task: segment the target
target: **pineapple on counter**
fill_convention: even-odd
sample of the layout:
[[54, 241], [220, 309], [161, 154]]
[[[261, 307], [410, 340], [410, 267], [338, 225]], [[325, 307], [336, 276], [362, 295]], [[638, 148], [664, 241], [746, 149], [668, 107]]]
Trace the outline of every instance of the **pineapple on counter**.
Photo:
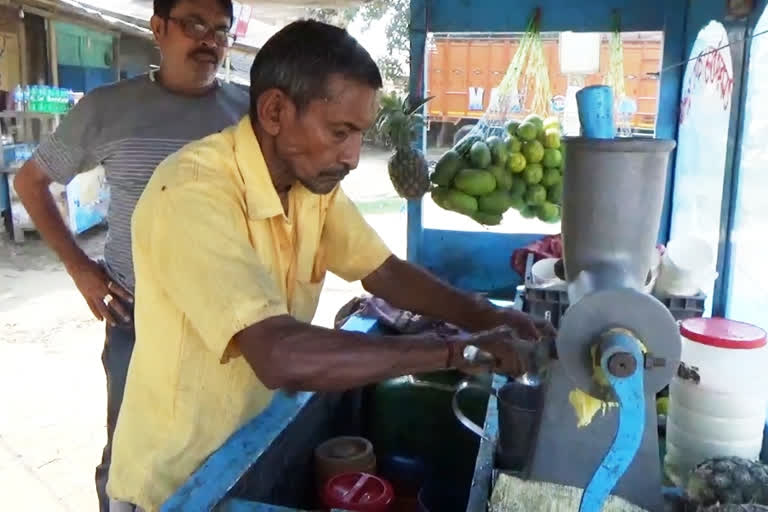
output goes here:
[[391, 181], [398, 195], [407, 199], [419, 199], [430, 190], [429, 170], [427, 160], [422, 152], [411, 147], [417, 135], [417, 130], [423, 126], [423, 116], [417, 113], [422, 106], [432, 98], [425, 99], [418, 101], [409, 101], [408, 97], [400, 101], [395, 94], [381, 96], [381, 106], [376, 127], [380, 133], [384, 135], [395, 150], [388, 162], [388, 170]]

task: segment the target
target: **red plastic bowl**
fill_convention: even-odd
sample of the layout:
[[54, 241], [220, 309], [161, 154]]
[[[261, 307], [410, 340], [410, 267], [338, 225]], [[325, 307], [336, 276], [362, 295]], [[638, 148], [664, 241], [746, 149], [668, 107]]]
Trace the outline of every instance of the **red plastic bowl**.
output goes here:
[[388, 512], [394, 500], [394, 493], [392, 485], [387, 481], [379, 477], [366, 473], [356, 472], [338, 475], [330, 479], [324, 487], [323, 498], [324, 504], [329, 508], [339, 508], [357, 512]]

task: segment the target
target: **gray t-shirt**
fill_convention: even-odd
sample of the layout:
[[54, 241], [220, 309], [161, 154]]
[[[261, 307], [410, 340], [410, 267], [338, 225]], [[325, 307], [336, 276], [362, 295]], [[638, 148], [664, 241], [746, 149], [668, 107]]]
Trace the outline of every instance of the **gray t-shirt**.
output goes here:
[[220, 131], [238, 122], [248, 111], [249, 99], [247, 91], [235, 85], [223, 84], [204, 97], [190, 97], [173, 94], [154, 81], [149, 74], [95, 89], [81, 99], [65, 117], [53, 135], [40, 144], [33, 157], [55, 182], [67, 184], [78, 174], [102, 164], [110, 190], [110, 202], [107, 218], [109, 228], [105, 249], [105, 261], [110, 277], [133, 292], [134, 284], [131, 245], [131, 217], [137, 202], [153, 172], [160, 162], [190, 142]]

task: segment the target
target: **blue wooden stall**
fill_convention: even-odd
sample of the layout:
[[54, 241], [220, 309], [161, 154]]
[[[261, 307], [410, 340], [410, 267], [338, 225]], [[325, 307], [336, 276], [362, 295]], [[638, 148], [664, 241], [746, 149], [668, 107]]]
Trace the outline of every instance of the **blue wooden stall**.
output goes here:
[[[721, 276], [713, 292], [713, 314], [733, 313], [728, 305], [739, 282], [734, 276], [734, 261], [740, 256], [735, 247], [734, 227], [741, 223], [739, 210], [745, 187], [754, 186], [754, 155], [746, 158], [745, 136], [754, 136], [755, 128], [747, 122], [758, 115], [768, 127], [768, 109], [745, 111], [750, 99], [765, 98], [749, 84], [758, 83], [756, 66], [749, 61], [761, 31], [768, 30], [767, 0], [758, 0], [752, 13], [747, 18], [729, 19], [725, 0], [650, 0], [643, 2], [628, 0], [522, 0], [512, 3], [501, 0], [411, 0], [411, 56], [410, 93], [423, 96], [426, 78], [425, 47], [428, 32], [503, 32], [522, 31], [534, 7], [542, 8], [541, 31], [610, 31], [613, 11], [619, 10], [624, 31], [664, 31], [664, 46], [656, 134], [658, 138], [677, 139], [680, 125], [680, 108], [686, 70], [696, 62], [693, 54], [700, 31], [712, 20], [723, 24], [730, 47], [733, 89], [728, 120], [722, 141], [726, 149], [720, 187], [722, 203], [717, 219], [718, 271]], [[313, 432], [325, 432], [332, 415], [349, 411], [339, 405], [344, 399], [305, 393], [293, 395], [279, 393], [268, 409], [233, 435], [163, 506], [163, 512], [204, 510], [278, 512], [298, 509], [291, 497], [291, 481], [296, 479], [297, 466], [312, 448]], [[461, 288], [488, 293], [497, 297], [509, 297], [521, 280], [511, 269], [509, 259], [513, 250], [541, 237], [541, 233], [509, 234], [424, 229], [421, 200], [408, 203], [408, 259], [421, 264]], [[484, 512], [490, 486], [493, 444], [485, 441], [480, 444], [467, 512]], [[672, 157], [659, 240], [666, 243], [677, 221], [674, 200], [675, 191], [685, 195], [686, 174], [697, 173]], [[227, 497], [244, 474], [254, 467], [266, 470], [254, 484], [259, 498], [248, 500]], [[375, 320], [354, 316], [343, 328], [367, 333], [379, 329]], [[489, 402], [486, 414], [486, 431], [492, 435], [497, 431], [495, 402]], [[761, 214], [768, 225], [768, 211], [764, 205]], [[768, 288], [759, 297], [766, 298]]]
[[[678, 63], [684, 58], [687, 2], [658, 0], [643, 3], [630, 0], [608, 0], [596, 2], [571, 2], [556, 0], [508, 2], [496, 1], [477, 2], [462, 0], [412, 0], [411, 5], [411, 60], [410, 93], [417, 96], [424, 95], [426, 75], [425, 52], [426, 35], [431, 32], [500, 32], [523, 31], [533, 9], [541, 7], [541, 31], [611, 31], [614, 9], [620, 12], [623, 31], [665, 31], [663, 69]], [[408, 206], [408, 259], [423, 265], [455, 285], [507, 298], [522, 278], [511, 271], [509, 260], [513, 250], [544, 236], [539, 233], [509, 235], [479, 232], [460, 232], [425, 229], [422, 220], [422, 201], [411, 201]], [[672, 139], [676, 137], [682, 73], [682, 67], [674, 67], [662, 72], [656, 137]], [[662, 240], [666, 239], [668, 229], [664, 227], [660, 235]], [[670, 209], [668, 196], [665, 213]]]

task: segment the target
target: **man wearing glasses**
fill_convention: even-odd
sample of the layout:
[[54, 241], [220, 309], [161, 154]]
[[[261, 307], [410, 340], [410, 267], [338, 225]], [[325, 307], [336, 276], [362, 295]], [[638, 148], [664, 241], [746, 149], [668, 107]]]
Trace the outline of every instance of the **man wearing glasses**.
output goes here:
[[[159, 71], [90, 91], [63, 120], [54, 134], [40, 144], [34, 156], [21, 169], [15, 181], [15, 188], [43, 238], [59, 257], [96, 318], [106, 322], [106, 338], [102, 358], [107, 380], [107, 441], [101, 463], [96, 470], [96, 483], [101, 512], [110, 509], [105, 489], [111, 456], [111, 441], [122, 399], [126, 376], [135, 338], [132, 314], [134, 277], [132, 261], [130, 223], [135, 205], [154, 170], [160, 162], [189, 142], [219, 131], [235, 123], [248, 111], [248, 93], [233, 85], [217, 83], [216, 74], [230, 41], [229, 34], [233, 11], [231, 0], [155, 0], [151, 27], [162, 57]], [[51, 181], [67, 184], [79, 173], [90, 170], [100, 164], [104, 167], [111, 192], [108, 220], [109, 229], [102, 262], [93, 261], [77, 244], [61, 218], [49, 189]]]

